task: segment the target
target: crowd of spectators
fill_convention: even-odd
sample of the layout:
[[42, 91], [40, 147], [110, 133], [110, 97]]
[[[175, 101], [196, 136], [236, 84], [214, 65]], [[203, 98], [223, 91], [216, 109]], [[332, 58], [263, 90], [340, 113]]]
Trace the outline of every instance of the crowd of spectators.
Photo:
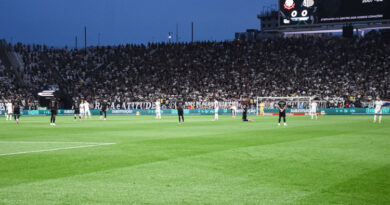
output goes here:
[[17, 100], [19, 101], [27, 108], [33, 109], [35, 104], [36, 104], [34, 94], [28, 87], [24, 86], [20, 83], [20, 79], [16, 74], [12, 67], [8, 67], [3, 64], [2, 60], [0, 60], [0, 102], [5, 102], [9, 100]]
[[[165, 43], [142, 45], [129, 45], [90, 47], [88, 51], [64, 48], [60, 49], [19, 44], [14, 46], [14, 51], [21, 55], [24, 62], [26, 79], [31, 83], [31, 89], [41, 90], [50, 85], [62, 83], [70, 96], [88, 99], [90, 101], [106, 99], [110, 102], [151, 102], [161, 98], [168, 102], [179, 100], [190, 102], [199, 101], [212, 101], [215, 97], [220, 101], [236, 101], [244, 99], [254, 99], [258, 96], [316, 96], [323, 100], [341, 98], [359, 107], [360, 101], [367, 101], [379, 96], [389, 99], [390, 69], [390, 44], [378, 35], [373, 35], [368, 37], [347, 39], [340, 37], [308, 37], [267, 39], [250, 42], [246, 41], [179, 43]], [[12, 80], [1, 82], [0, 92], [13, 84]], [[1, 75], [12, 79], [12, 75], [0, 66]], [[53, 76], [53, 72], [57, 72], [61, 78], [60, 82]]]

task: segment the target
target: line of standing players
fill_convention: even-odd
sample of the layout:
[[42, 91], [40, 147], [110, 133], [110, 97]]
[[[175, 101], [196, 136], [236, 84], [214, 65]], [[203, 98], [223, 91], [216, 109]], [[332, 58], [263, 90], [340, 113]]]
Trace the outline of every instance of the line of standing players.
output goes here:
[[[284, 124], [284, 126], [287, 126], [286, 121], [286, 115], [287, 103], [282, 100], [278, 102], [279, 115], [279, 119], [278, 124], [280, 126], [281, 119], [283, 118]], [[178, 113], [179, 124], [185, 123], [184, 122], [184, 111], [183, 106], [184, 108], [184, 104], [183, 102], [179, 102], [176, 104], [176, 108]], [[248, 109], [248, 105], [245, 103], [243, 103], [243, 107], [242, 120], [245, 122], [252, 122], [253, 120], [247, 118]], [[218, 119], [219, 104], [217, 100], [215, 98], [214, 100], [214, 104], [215, 116], [214, 121], [217, 121]], [[161, 119], [160, 109], [160, 105], [159, 101], [156, 101], [156, 119]], [[232, 114], [232, 118], [236, 117], [237, 110], [237, 106], [233, 104], [231, 106]]]
[[[83, 117], [87, 118], [88, 115], [91, 120], [91, 114], [89, 108], [89, 103], [85, 100], [78, 101], [76, 98], [73, 103], [72, 108], [74, 112], [74, 120], [78, 119], [76, 118], [82, 119]], [[17, 99], [13, 104], [9, 99], [6, 105], [7, 112], [6, 116], [6, 120], [11, 120], [13, 116], [18, 125], [19, 121], [21, 110], [21, 104]], [[50, 125], [55, 127], [56, 117], [58, 112], [59, 106], [58, 100], [60, 99], [52, 98], [49, 107], [51, 112]], [[279, 117], [278, 124], [280, 127], [281, 120], [283, 117], [284, 126], [286, 126], [286, 115], [287, 103], [282, 100], [278, 102], [277, 107], [279, 110]], [[100, 120], [106, 120], [107, 116], [107, 111], [110, 107], [106, 100], [103, 100], [99, 107], [100, 111]], [[184, 123], [184, 102], [179, 102], [175, 105], [178, 112], [179, 124]], [[382, 102], [379, 97], [377, 102], [375, 102], [376, 106], [375, 114], [374, 118], [374, 122], [376, 122], [376, 116], [379, 112], [379, 122], [381, 122], [381, 109], [383, 105], [383, 100]], [[161, 105], [159, 99], [156, 102], [156, 119], [161, 119], [161, 113], [160, 109]], [[316, 108], [317, 110], [317, 104], [314, 100], [311, 106], [311, 110], [312, 120], [314, 115], [317, 119]], [[244, 122], [251, 121], [251, 119], [247, 119], [247, 104], [244, 104], [243, 109], [243, 114], [242, 118]], [[219, 109], [218, 101], [215, 99], [214, 105], [216, 109], [215, 110], [215, 119], [213, 120], [218, 120], [218, 107]], [[235, 118], [237, 110], [236, 105], [231, 105], [232, 113], [232, 117]], [[261, 107], [264, 109], [264, 106]]]
[[[72, 109], [74, 112], [74, 119], [75, 121], [78, 117], [80, 121], [83, 118], [87, 119], [88, 116], [90, 120], [91, 118], [92, 120], [91, 113], [89, 107], [89, 103], [85, 100], [77, 101], [79, 100], [74, 100], [72, 105]], [[55, 126], [56, 116], [58, 112], [59, 106], [58, 99], [53, 98], [50, 102], [50, 109], [51, 113], [50, 124], [51, 126]], [[107, 110], [109, 109], [109, 105], [105, 99], [101, 104], [99, 108], [100, 110], [100, 120], [106, 120], [107, 118]], [[20, 111], [19, 114], [20, 116]]]
[[[91, 114], [89, 107], [90, 107], [88, 101], [84, 100], [78, 101], [77, 99], [75, 100], [74, 100], [72, 105], [72, 109], [74, 112], [74, 119], [75, 121], [78, 117], [80, 121], [82, 119], [85, 117], [85, 118], [90, 117], [88, 118], [92, 119]], [[100, 111], [100, 120], [106, 120], [107, 118], [107, 110], [109, 109], [109, 105], [107, 102], [107, 100], [103, 100], [99, 107]]]

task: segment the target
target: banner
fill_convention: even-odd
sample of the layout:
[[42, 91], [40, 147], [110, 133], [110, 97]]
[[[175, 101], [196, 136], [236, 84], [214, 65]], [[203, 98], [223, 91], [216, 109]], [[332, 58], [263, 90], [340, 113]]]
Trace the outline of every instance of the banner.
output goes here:
[[[155, 102], [108, 102], [108, 106], [109, 105], [111, 109], [118, 110], [130, 110], [147, 109], [145, 110], [151, 109], [155, 109]], [[184, 102], [184, 107], [188, 109], [213, 109], [214, 107], [214, 102], [208, 102], [199, 101], [195, 102]], [[220, 109], [226, 109], [230, 107], [232, 104], [237, 105], [238, 108], [242, 105], [238, 102], [234, 101], [228, 101], [226, 102], [218, 102]], [[167, 101], [162, 104], [161, 105], [161, 109], [173, 109], [175, 108], [176, 102], [171, 102]], [[93, 108], [99, 108], [101, 103], [99, 101], [95, 101], [93, 104]]]

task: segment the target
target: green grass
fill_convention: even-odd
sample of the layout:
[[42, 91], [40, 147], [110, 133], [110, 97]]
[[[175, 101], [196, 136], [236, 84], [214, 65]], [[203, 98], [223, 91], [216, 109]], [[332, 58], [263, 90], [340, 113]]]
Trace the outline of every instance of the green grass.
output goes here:
[[[277, 127], [276, 117], [254, 117], [254, 123], [245, 123], [238, 119], [232, 119], [228, 116], [221, 116], [219, 121], [212, 121], [213, 116], [186, 116], [186, 123], [178, 126], [176, 116], [163, 116], [163, 120], [156, 120], [151, 116], [133, 116], [109, 117], [108, 121], [91, 120], [75, 121], [70, 117], [58, 116], [56, 127], [49, 127], [49, 117], [23, 117], [19, 126], [12, 121], [0, 120], [0, 204], [382, 204], [390, 204], [390, 119], [385, 115], [383, 124], [372, 124], [372, 116], [324, 116], [317, 120], [311, 120], [306, 117], [288, 117], [288, 127]], [[53, 150], [45, 152], [31, 152], [31, 151]], [[99, 143], [117, 143], [109, 145]], [[10, 153], [29, 152], [21, 154]]]

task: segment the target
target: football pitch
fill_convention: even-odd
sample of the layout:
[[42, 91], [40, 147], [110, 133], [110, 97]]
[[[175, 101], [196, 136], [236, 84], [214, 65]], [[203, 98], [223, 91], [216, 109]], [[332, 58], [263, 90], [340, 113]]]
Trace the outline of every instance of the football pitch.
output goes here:
[[186, 123], [179, 125], [176, 116], [162, 116], [163, 120], [155, 120], [153, 116], [109, 116], [107, 121], [99, 121], [97, 115], [91, 120], [74, 121], [71, 116], [58, 116], [55, 128], [49, 125], [49, 117], [22, 117], [20, 125], [0, 117], [0, 204], [382, 204], [390, 204], [390, 118], [385, 115], [382, 124], [372, 124], [372, 116], [321, 116], [317, 121], [301, 116], [287, 117], [288, 127], [277, 126], [277, 117], [268, 116], [264, 117], [251, 116], [255, 122], [242, 122], [239, 115], [236, 120], [228, 116], [220, 116], [220, 121], [212, 121], [213, 116], [185, 116]]

